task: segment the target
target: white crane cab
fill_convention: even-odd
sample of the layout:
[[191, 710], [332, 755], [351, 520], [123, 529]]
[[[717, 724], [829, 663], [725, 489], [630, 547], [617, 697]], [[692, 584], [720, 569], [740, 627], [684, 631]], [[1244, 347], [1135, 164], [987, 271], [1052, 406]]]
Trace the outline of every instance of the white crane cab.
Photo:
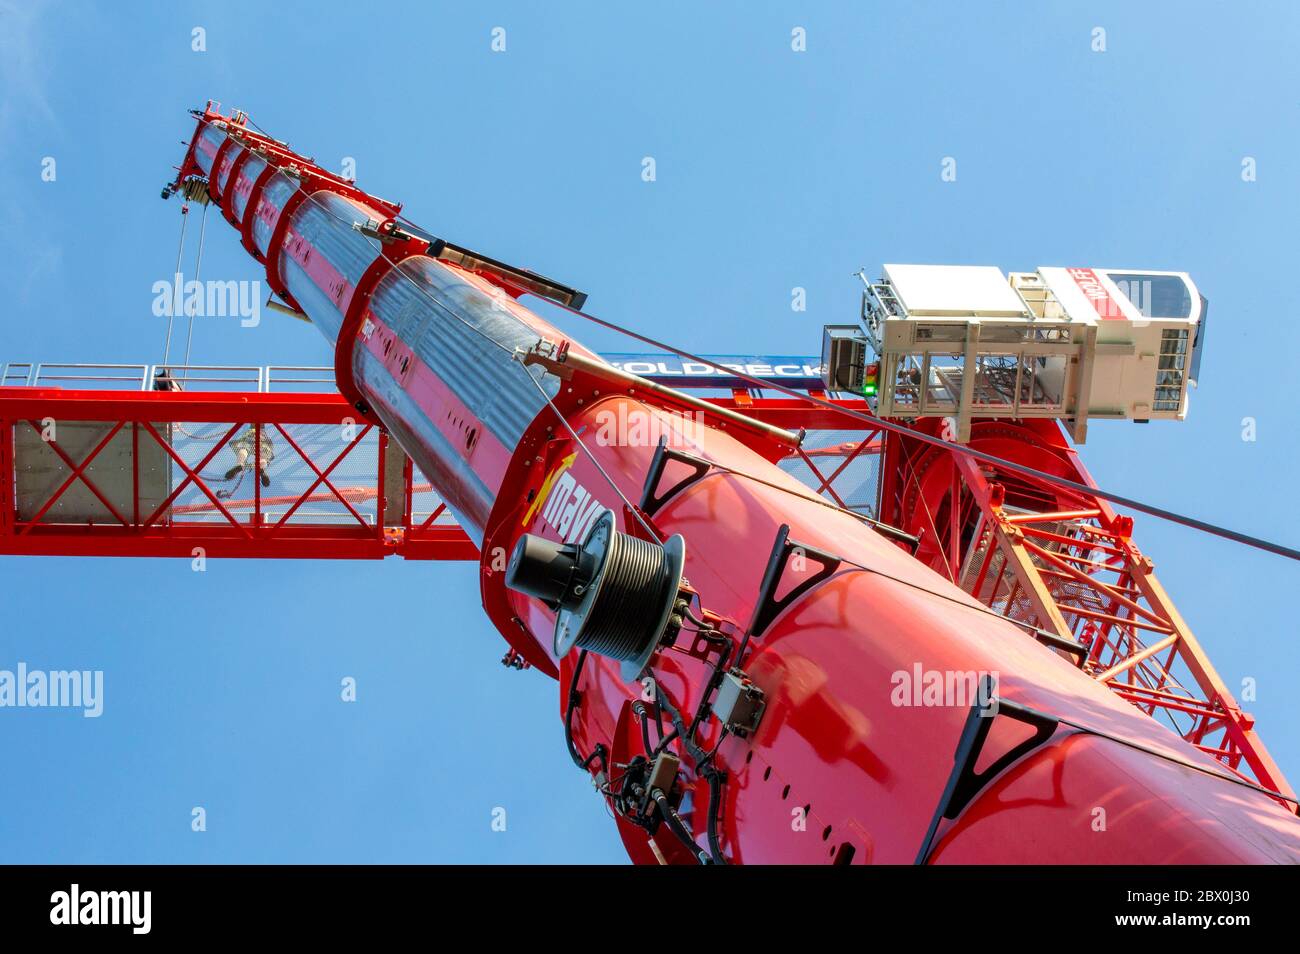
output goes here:
[[1049, 417], [1065, 420], [1076, 443], [1084, 442], [1087, 419], [1184, 419], [1188, 405], [1188, 388], [1196, 383], [1208, 305], [1186, 272], [1084, 267], [1049, 267], [1006, 275], [993, 266], [884, 265], [882, 278], [873, 282], [860, 273], [865, 285], [862, 313], [865, 339], [856, 327], [850, 335], [875, 352], [876, 364], [863, 364], [861, 377], [845, 365], [845, 355], [866, 349], [843, 348], [848, 328], [841, 325], [826, 329], [827, 386], [834, 390], [859, 389], [875, 400], [878, 415], [897, 418], [951, 416], [957, 420], [957, 440], [968, 440], [971, 419]]

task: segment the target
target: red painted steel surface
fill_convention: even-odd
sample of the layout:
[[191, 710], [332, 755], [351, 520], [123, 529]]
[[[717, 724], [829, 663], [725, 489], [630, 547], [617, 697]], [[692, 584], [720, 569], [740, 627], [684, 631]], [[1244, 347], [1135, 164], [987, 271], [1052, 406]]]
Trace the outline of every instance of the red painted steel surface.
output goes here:
[[[923, 536], [917, 557], [988, 604], [1084, 644], [1088, 651], [1081, 668], [1129, 703], [1178, 727], [1178, 734], [1238, 774], [1248, 773], [1267, 787], [1291, 796], [1295, 794], [1255, 731], [1253, 718], [1242, 710], [1152, 572], [1153, 564], [1132, 541], [1132, 518], [1118, 515], [1107, 501], [994, 467], [976, 467], [972, 461], [901, 435], [888, 436], [882, 460], [881, 517]], [[973, 425], [970, 448], [1089, 486], [1094, 482], [1057, 423], [988, 421]], [[965, 566], [968, 552], [996, 540], [977, 567]], [[993, 574], [991, 557], [996, 552], [1006, 556], [1011, 573]], [[940, 421], [920, 421], [916, 428], [936, 436]]]
[[[895, 672], [997, 672], [1004, 696], [1216, 770], [1214, 763], [1052, 652], [1006, 623], [979, 612], [969, 596], [848, 516], [717, 471], [671, 499], [653, 520], [661, 534], [680, 533], [687, 539], [686, 576], [709, 610], [743, 628], [749, 619], [771, 541], [782, 522], [800, 542], [836, 553], [903, 582], [850, 568], [840, 571], [777, 618], [742, 664], [769, 695], [769, 709], [752, 744], [739, 740], [724, 741], [718, 761], [732, 774], [725, 801], [723, 849], [733, 861], [826, 863], [848, 842], [857, 861], [911, 863], [948, 777], [966, 710], [955, 706], [896, 706], [890, 696]], [[934, 861], [1211, 863], [1293, 861], [1300, 856], [1300, 823], [1270, 798], [1100, 739], [1065, 733], [1000, 777], [938, 841]], [[580, 752], [611, 742], [639, 688], [625, 685], [616, 666], [591, 657], [583, 674], [584, 695], [576, 732]], [[710, 428], [696, 454], [806, 494], [800, 485], [733, 440]], [[660, 686], [684, 712], [694, 708], [705, 668], [681, 651], [661, 652], [653, 669]], [[629, 497], [635, 497], [650, 462], [651, 448], [593, 446], [592, 451]], [[624, 531], [636, 531], [590, 461], [579, 452], [570, 471], [617, 513]], [[551, 614], [534, 601], [511, 593], [511, 612], [536, 633], [549, 633]], [[1016, 743], [1024, 732], [1013, 725], [998, 725], [988, 745], [995, 753]], [[573, 426], [595, 428], [594, 414], [623, 398], [609, 398], [572, 415]], [[575, 448], [562, 438], [547, 448], [546, 461], [563, 461]], [[791, 810], [809, 806], [805, 831], [793, 828]], [[526, 528], [555, 539], [556, 532], [535, 518]], [[707, 804], [706, 792], [699, 790], [694, 804]]]
[[[735, 641], [753, 614], [758, 587], [778, 525], [789, 525], [793, 539], [853, 561], [799, 599], [751, 642], [741, 663], [767, 695], [768, 709], [753, 740], [727, 739], [716, 760], [726, 772], [719, 839], [727, 860], [749, 862], [912, 862], [953, 767], [953, 753], [969, 707], [902, 703], [925, 700], [895, 694], [897, 676], [914, 672], [997, 673], [1002, 696], [1215, 772], [1223, 764], [1162, 727], [1065, 658], [1027, 638], [1019, 627], [991, 616], [948, 579], [854, 519], [808, 500], [809, 492], [770, 462], [779, 455], [712, 418], [694, 439], [693, 453], [724, 466], [670, 498], [652, 520], [659, 534], [681, 533], [686, 541], [686, 575], [706, 610]], [[1064, 728], [994, 779], [937, 839], [929, 860], [941, 862], [1283, 862], [1300, 860], [1300, 821], [1276, 800], [1149, 753]], [[540, 669], [560, 674], [562, 711], [574, 663], [550, 655], [550, 611], [502, 586], [503, 556], [526, 529], [558, 539], [590, 496], [613, 511], [625, 532], [641, 532], [622, 498], [637, 500], [654, 448], [645, 442], [596, 442], [578, 448], [545, 406], [522, 435], [503, 475], [498, 460], [465, 461], [496, 494], [482, 545], [485, 609], [509, 642]], [[615, 666], [593, 655], [583, 673], [573, 733], [580, 753], [605, 745], [613, 772], [642, 746], [631, 708], [643, 687], [625, 683]], [[612, 394], [601, 377], [578, 373], [562, 384], [554, 399], [571, 426], [590, 436], [602, 410], [661, 417], [660, 398], [650, 394]], [[388, 372], [359, 385], [361, 395], [414, 457], [446, 454], [445, 449], [418, 446], [430, 433], [405, 417], [415, 413], [392, 401], [405, 386]], [[685, 713], [694, 710], [707, 669], [681, 640], [650, 663], [659, 688]], [[685, 857], [662, 829], [651, 847], [644, 832], [620, 821], [620, 834], [635, 860]], [[561, 466], [584, 495], [549, 518], [534, 502]], [[681, 809], [700, 846], [704, 846], [706, 787], [686, 758], [684, 778], [693, 798]], [[1003, 752], [1025, 733], [1009, 720], [997, 720], [987, 742], [990, 753]], [[430, 419], [447, 413], [448, 396], [430, 388], [418, 394]], [[236, 134], [276, 161], [286, 161], [282, 147], [240, 128]], [[512, 314], [543, 338], [555, 334], [542, 320], [512, 302]], [[587, 454], [592, 454], [623, 493], [616, 494]], [[700, 734], [706, 748], [717, 734], [711, 719]], [[365, 390], [383, 386], [391, 396], [381, 402]], [[921, 556], [933, 563], [939, 536]], [[365, 207], [369, 197], [353, 191], [347, 198]], [[350, 354], [356, 338], [348, 336], [337, 345]], [[324, 189], [353, 188], [323, 177]]]
[[[339, 394], [89, 390], [0, 386], [0, 554], [22, 555], [191, 558], [195, 547], [216, 558], [375, 559], [397, 554], [405, 559], [479, 561], [479, 549], [458, 525], [411, 519], [409, 514], [386, 514], [384, 534], [372, 529], [327, 524], [283, 526], [271, 533], [246, 534], [234, 527], [193, 519], [218, 512], [212, 501], [171, 507], [172, 518], [146, 528], [140, 525], [149, 515], [128, 526], [65, 523], [24, 529], [15, 525], [13, 491], [20, 462], [13, 459], [13, 432], [49, 417], [61, 421], [227, 423], [239, 422], [268, 428], [341, 423], [358, 415]], [[338, 499], [332, 490], [321, 488], [306, 496], [259, 490], [262, 505], [290, 507], [297, 502], [332, 502]], [[757, 419], [789, 423], [794, 412], [787, 401], [749, 400], [743, 409]], [[374, 471], [364, 486], [338, 488], [344, 499], [373, 499], [380, 493], [381, 475]], [[402, 490], [408, 504], [411, 493], [432, 490], [407, 464]], [[738, 406], [733, 399], [717, 398], [711, 401], [734, 411]], [[820, 420], [817, 426], [843, 427], [845, 420]], [[102, 474], [104, 462], [93, 459], [73, 462], [98, 465]], [[508, 456], [502, 448], [499, 468], [503, 470]], [[261, 525], [253, 514], [251, 526]], [[201, 478], [193, 485], [207, 487]]]
[[[317, 459], [293, 440], [289, 430], [298, 427], [343, 427], [357, 415], [338, 394], [199, 393], [68, 390], [56, 388], [0, 387], [0, 555], [195, 557], [196, 549], [213, 558], [377, 559], [392, 555], [421, 560], [478, 560], [478, 550], [459, 526], [410, 519], [410, 497], [429, 488], [415, 481], [408, 461], [399, 494], [406, 504], [402, 513], [384, 513], [380, 505], [370, 518], [356, 512], [358, 502], [384, 499], [383, 454], [357, 464], [367, 478], [362, 486], [339, 485], [329, 477], [331, 464], [356, 458], [356, 446], [341, 440]], [[200, 492], [196, 503], [169, 506], [157, 514], [145, 507], [100, 524], [18, 522], [14, 498], [17, 472], [26, 462], [15, 459], [15, 431], [26, 428], [39, 433], [46, 418], [58, 422], [102, 422], [119, 430], [129, 424], [138, 425], [136, 440], [162, 448], [167, 442], [161, 432], [168, 423], [213, 424], [229, 431], [212, 446], [213, 457], [205, 471], [198, 458], [183, 462], [170, 450], [179, 479]], [[226, 442], [249, 426], [263, 429], [308, 476], [317, 475], [302, 491], [264, 490], [256, 483], [243, 499], [221, 499], [208, 474], [232, 463]], [[108, 467], [93, 447], [79, 459], [65, 461], [92, 488]], [[330, 504], [356, 518], [348, 522], [289, 518], [307, 504]], [[45, 502], [48, 508], [74, 482], [70, 479]], [[50, 448], [61, 454], [57, 436]]]

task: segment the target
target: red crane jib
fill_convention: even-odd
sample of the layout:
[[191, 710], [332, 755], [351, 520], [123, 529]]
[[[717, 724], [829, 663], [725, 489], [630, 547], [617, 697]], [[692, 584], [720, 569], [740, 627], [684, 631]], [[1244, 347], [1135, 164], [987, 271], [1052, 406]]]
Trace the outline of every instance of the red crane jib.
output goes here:
[[[633, 860], [810, 863], [1231, 863], [1300, 861], [1300, 824], [1285, 800], [1234, 782], [1230, 764], [1150, 719], [1161, 688], [1120, 682], [1135, 662], [1099, 679], [1094, 647], [1082, 646], [1090, 666], [993, 613], [954, 581], [946, 517], [937, 511], [958, 465], [918, 469], [924, 448], [886, 434], [881, 517], [924, 537], [917, 553], [812, 494], [773, 462], [793, 452], [789, 433], [718, 412], [620, 375], [515, 299], [532, 291], [581, 308], [580, 297], [540, 276], [474, 255], [438, 256], [444, 244], [398, 221], [399, 210], [210, 106], [203, 112], [174, 188], [200, 177], [277, 292], [335, 343], [338, 385], [348, 400], [386, 428], [432, 483], [481, 552], [482, 595], [486, 613], [521, 658], [557, 679], [574, 750], [613, 804], [621, 837]], [[684, 538], [686, 594], [715, 635], [701, 639], [690, 621], [654, 653], [642, 678], [627, 681], [617, 661], [591, 653], [573, 686], [577, 653], [556, 658], [552, 607], [505, 586], [506, 561], [523, 534], [576, 543], [606, 510], [626, 535]], [[716, 662], [725, 649], [736, 679], [757, 690], [763, 706], [754, 731], [728, 733], [700, 702], [717, 690]], [[1013, 439], [996, 423], [972, 439], [1014, 457], [1020, 448], [1042, 468], [1072, 459], [1041, 424]], [[663, 784], [676, 821], [647, 801], [648, 767], [637, 797], [620, 776], [645, 766], [646, 745], [674, 753]], [[1217, 715], [1244, 748], [1252, 730], [1212, 672], [1205, 718]], [[1097, 545], [1127, 554], [1123, 521], [1098, 509], [1099, 524], [1114, 531]], [[676, 450], [643, 504], [662, 436]], [[983, 506], [998, 509], [1009, 490], [992, 478]], [[1247, 758], [1261, 785], [1289, 795], [1280, 774], [1268, 778]], [[1134, 577], [1123, 590], [1157, 599], [1147, 580]], [[981, 529], [981, 534], [1016, 536], [1012, 523]], [[687, 730], [665, 747], [677, 713]], [[1056, 510], [1083, 512], [1063, 496]], [[983, 706], [990, 686], [1001, 706]]]

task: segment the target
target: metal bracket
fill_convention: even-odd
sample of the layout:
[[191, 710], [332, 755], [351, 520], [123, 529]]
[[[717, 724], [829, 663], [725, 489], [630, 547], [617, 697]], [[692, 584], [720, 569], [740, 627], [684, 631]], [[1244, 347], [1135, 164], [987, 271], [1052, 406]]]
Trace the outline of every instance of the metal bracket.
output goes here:
[[587, 294], [562, 284], [528, 269], [512, 266], [440, 238], [433, 238], [429, 243], [427, 254], [433, 258], [453, 264], [471, 271], [489, 274], [517, 288], [576, 311], [582, 311], [587, 299]]
[[1074, 657], [1077, 668], [1083, 668], [1089, 655], [1089, 647], [1077, 642], [1039, 628], [1034, 626], [1030, 631], [1031, 635], [1041, 643], [1051, 648], [1059, 650]]
[[[661, 435], [649, 469], [638, 507], [645, 514], [652, 515], [674, 494], [704, 477], [713, 466], [710, 462], [678, 451], [668, 449], [666, 436]], [[663, 476], [664, 469], [669, 461], [687, 464], [693, 469], [691, 474], [673, 484], [668, 490], [661, 494], [656, 493]]]
[[[993, 778], [1024, 755], [1043, 744], [1053, 735], [1060, 723], [1057, 718], [1013, 702], [996, 698], [996, 684], [991, 674], [981, 678], [978, 698], [973, 702], [958, 742], [954, 757], [955, 764], [915, 862], [918, 866], [926, 864], [942, 818], [954, 819]], [[1035, 728], [1034, 735], [1010, 749], [980, 773], [975, 768], [996, 718], [1002, 715]]]
[[[823, 582], [838, 569], [842, 562], [841, 558], [820, 549], [789, 540], [790, 525], [783, 524], [779, 529], [759, 591], [759, 597], [746, 638], [761, 636], [778, 614], [809, 590]], [[797, 551], [805, 558], [820, 564], [821, 569], [795, 586], [781, 599], [776, 599], [775, 594], [784, 575], [790, 556]]]

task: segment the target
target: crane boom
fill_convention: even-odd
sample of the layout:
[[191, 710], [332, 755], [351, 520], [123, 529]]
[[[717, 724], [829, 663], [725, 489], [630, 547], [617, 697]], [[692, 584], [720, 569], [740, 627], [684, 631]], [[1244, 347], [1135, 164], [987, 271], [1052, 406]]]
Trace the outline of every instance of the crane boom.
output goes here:
[[[605, 362], [517, 301], [528, 293], [581, 309], [584, 295], [565, 285], [425, 234], [402, 220], [398, 204], [371, 195], [210, 103], [202, 112], [171, 192], [207, 190], [286, 306], [307, 316], [334, 346], [337, 386], [359, 414], [383, 425], [438, 491], [481, 553], [481, 588], [486, 614], [521, 658], [557, 680], [568, 751], [608, 801], [627, 852], [636, 862], [857, 863], [1252, 863], [1300, 861], [1300, 822], [1277, 766], [1257, 759], [1252, 783], [1197, 741], [1169, 731], [1147, 716], [1166, 688], [1133, 680], [1125, 697], [1113, 684], [1182, 639], [1179, 622], [1157, 621], [1158, 639], [1101, 672], [1070, 621], [1053, 617], [1047, 584], [1034, 591], [1038, 640], [959, 586], [958, 548], [985, 558], [995, 540], [1026, 550], [1026, 523], [1005, 510], [996, 475], [974, 471], [963, 478], [982, 485], [980, 506], [1002, 518], [982, 526], [973, 550], [953, 507], [926, 538], [909, 521], [917, 502], [938, 504], [956, 474], [935, 467], [915, 485], [882, 487], [884, 527], [814, 494], [775, 464], [800, 450], [800, 436], [646, 381]], [[1000, 450], [1016, 452], [1003, 423], [980, 421], [971, 430]], [[1146, 579], [1108, 590], [1110, 605], [1137, 606], [1136, 591], [1159, 597]], [[883, 451], [914, 479], [916, 449], [895, 438]], [[1220, 723], [1240, 716], [1222, 690], [1203, 715]], [[1065, 575], [1079, 563], [1066, 555], [1047, 569]], [[1127, 609], [1098, 615], [1141, 621]], [[1059, 523], [1084, 513], [1059, 507]], [[1042, 439], [1025, 452], [1044, 456]]]

